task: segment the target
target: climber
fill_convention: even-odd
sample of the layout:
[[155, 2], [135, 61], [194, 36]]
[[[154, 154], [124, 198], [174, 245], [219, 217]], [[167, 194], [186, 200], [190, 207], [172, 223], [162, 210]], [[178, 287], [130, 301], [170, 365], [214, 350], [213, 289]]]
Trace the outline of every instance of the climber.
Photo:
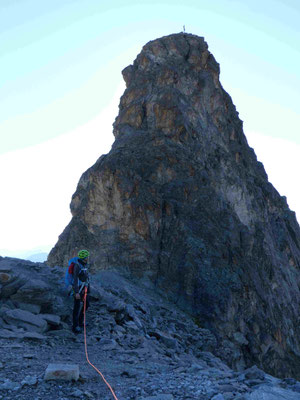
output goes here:
[[77, 334], [81, 332], [81, 328], [83, 327], [84, 319], [84, 309], [83, 305], [84, 295], [84, 289], [87, 285], [86, 307], [86, 311], [89, 306], [89, 294], [90, 290], [89, 281], [88, 266], [89, 252], [86, 250], [80, 250], [78, 253], [78, 257], [74, 257], [69, 261], [69, 265], [67, 273], [68, 276], [72, 275], [72, 292], [74, 297], [73, 318], [72, 331]]

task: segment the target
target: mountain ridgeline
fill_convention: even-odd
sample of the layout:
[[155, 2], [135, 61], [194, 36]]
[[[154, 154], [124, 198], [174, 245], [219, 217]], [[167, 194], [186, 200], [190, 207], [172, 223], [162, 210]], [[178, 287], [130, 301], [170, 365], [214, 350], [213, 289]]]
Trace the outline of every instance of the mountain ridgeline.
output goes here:
[[234, 368], [241, 369], [255, 364], [269, 373], [282, 377], [292, 376], [300, 380], [300, 231], [294, 213], [268, 180], [263, 166], [257, 159], [253, 149], [249, 147], [243, 131], [243, 126], [231, 98], [223, 89], [219, 80], [219, 66], [202, 37], [181, 33], [160, 38], [145, 45], [133, 64], [122, 71], [127, 87], [120, 101], [119, 114], [114, 123], [115, 141], [110, 152], [100, 157], [97, 162], [82, 175], [71, 201], [72, 219], [48, 257], [48, 265], [66, 265], [68, 259], [82, 247], [91, 250], [94, 271], [106, 269], [126, 269], [133, 277], [151, 280], [161, 292], [181, 308], [194, 317], [198, 324], [214, 333], [221, 349], [219, 356]]

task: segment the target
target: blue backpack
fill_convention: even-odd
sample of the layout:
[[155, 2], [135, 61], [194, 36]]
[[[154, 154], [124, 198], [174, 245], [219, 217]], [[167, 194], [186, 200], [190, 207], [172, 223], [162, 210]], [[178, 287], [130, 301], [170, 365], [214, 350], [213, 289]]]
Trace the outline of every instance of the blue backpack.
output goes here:
[[74, 264], [80, 265], [79, 266], [81, 270], [81, 266], [79, 262], [78, 261], [79, 258], [78, 257], [74, 257], [70, 259], [68, 263], [68, 267], [65, 274], [65, 289], [69, 292], [71, 289], [74, 283], [74, 274], [73, 276], [74, 268]]

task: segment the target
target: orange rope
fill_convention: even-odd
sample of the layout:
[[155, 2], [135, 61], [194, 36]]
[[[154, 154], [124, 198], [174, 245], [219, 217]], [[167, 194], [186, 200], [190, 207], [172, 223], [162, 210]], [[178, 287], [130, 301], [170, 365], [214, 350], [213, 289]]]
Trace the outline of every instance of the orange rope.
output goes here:
[[118, 400], [112, 388], [108, 382], [106, 380], [101, 372], [89, 361], [87, 349], [86, 332], [86, 301], [87, 291], [87, 287], [85, 287], [84, 298], [84, 335], [85, 349], [85, 353], [87, 361], [98, 373], [101, 376], [103, 380], [110, 390], [115, 400]]

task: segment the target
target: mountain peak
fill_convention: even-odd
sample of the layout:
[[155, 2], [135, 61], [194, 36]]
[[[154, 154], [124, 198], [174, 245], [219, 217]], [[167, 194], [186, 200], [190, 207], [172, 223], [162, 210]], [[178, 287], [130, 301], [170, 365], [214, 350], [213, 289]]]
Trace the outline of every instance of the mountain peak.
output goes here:
[[115, 142], [110, 153], [102, 157], [82, 175], [71, 203], [72, 219], [47, 259], [51, 265], [62, 265], [81, 248], [90, 248], [95, 270], [116, 268], [125, 269], [136, 277], [148, 277], [176, 304], [199, 320], [202, 326], [214, 332], [221, 342], [232, 341], [232, 353], [223, 355], [225, 360], [237, 369], [256, 364], [275, 375], [299, 377], [300, 334], [298, 320], [298, 312], [300, 305], [300, 231], [294, 214], [289, 209], [286, 202], [269, 182], [262, 164], [258, 162], [254, 152], [248, 145], [240, 119], [231, 98], [224, 90], [219, 80], [219, 67], [203, 38], [188, 34], [181, 33], [154, 40], [145, 45], [133, 64], [122, 70], [127, 87], [120, 101], [119, 113], [114, 123]]

